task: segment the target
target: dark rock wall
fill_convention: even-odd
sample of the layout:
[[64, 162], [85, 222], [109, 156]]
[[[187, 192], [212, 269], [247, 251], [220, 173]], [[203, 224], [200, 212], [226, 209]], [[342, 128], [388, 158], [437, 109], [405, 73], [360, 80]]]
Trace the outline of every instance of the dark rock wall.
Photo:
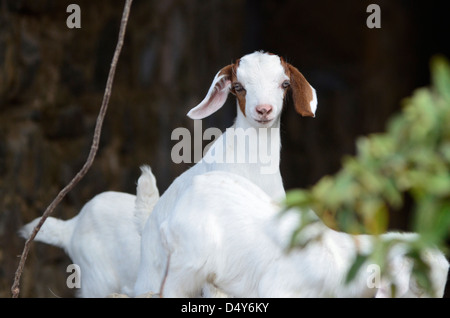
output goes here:
[[[342, 155], [354, 153], [354, 139], [359, 135], [383, 130], [388, 117], [399, 109], [401, 100], [415, 88], [428, 83], [428, 60], [433, 53], [449, 54], [443, 2], [377, 1], [382, 11], [382, 29], [367, 29], [366, 24], [368, 1], [230, 0], [175, 0], [155, 1], [135, 0], [132, 7], [125, 43], [119, 62], [108, 112], [105, 120], [99, 152], [89, 173], [67, 196], [53, 215], [65, 219], [74, 216], [91, 197], [103, 191], [114, 190], [134, 193], [140, 165], [148, 162], [156, 175], [161, 192], [189, 165], [171, 163], [170, 152], [176, 141], [171, 140], [172, 129], [179, 127], [193, 128], [193, 123], [184, 115], [204, 97], [215, 74], [219, 69], [244, 54], [261, 49], [277, 53], [299, 68], [318, 92], [319, 106], [316, 119], [304, 119], [296, 115], [288, 102], [282, 122], [282, 171], [287, 188], [310, 186], [322, 176], [337, 171]], [[0, 0], [0, 296], [7, 297], [24, 243], [15, 233], [20, 226], [41, 215], [47, 206], [83, 165], [89, 151], [94, 127], [115, 46], [124, 1]], [[35, 242], [28, 259], [22, 281], [22, 297], [72, 296], [74, 292], [65, 286], [67, 265], [72, 263], [60, 249]], [[235, 115], [234, 101], [230, 98], [226, 105], [212, 117], [203, 121], [203, 128], [230, 126]], [[81, 29], [66, 28], [67, 6], [76, 2], [81, 8]], [[391, 217], [395, 227], [406, 227], [408, 219], [400, 213]]]

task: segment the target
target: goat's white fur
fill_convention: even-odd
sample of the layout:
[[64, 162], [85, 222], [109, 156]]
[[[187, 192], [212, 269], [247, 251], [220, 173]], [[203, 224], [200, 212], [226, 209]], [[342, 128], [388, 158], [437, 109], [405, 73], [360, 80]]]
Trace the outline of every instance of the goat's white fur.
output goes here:
[[[161, 224], [161, 237], [155, 246], [156, 255], [171, 255], [162, 293], [164, 297], [192, 297], [198, 295], [204, 284], [211, 284], [231, 296], [242, 297], [391, 297], [391, 283], [396, 285], [396, 297], [416, 297], [443, 296], [449, 265], [443, 254], [436, 249], [427, 249], [422, 256], [425, 262], [430, 266], [431, 280], [435, 292], [432, 296], [419, 287], [411, 274], [413, 262], [407, 257], [404, 244], [398, 242], [388, 255], [388, 268], [391, 276], [382, 276], [379, 286], [371, 288], [373, 273], [367, 270], [367, 263], [363, 265], [355, 279], [346, 286], [344, 282], [346, 275], [358, 252], [367, 253], [372, 249], [374, 237], [367, 235], [352, 235], [331, 230], [318, 220], [305, 228], [301, 238], [309, 241], [304, 248], [295, 248], [288, 252], [286, 248], [293, 231], [300, 221], [300, 212], [290, 210], [284, 215], [279, 214], [280, 209], [265, 192], [247, 179], [232, 173], [216, 171], [193, 177], [190, 187], [181, 193], [172, 211]], [[386, 233], [381, 239], [415, 240], [418, 235], [410, 233]], [[164, 277], [159, 272], [153, 272], [157, 281], [162, 281]]]
[[[237, 96], [237, 115], [234, 125], [219, 137], [213, 144], [205, 155], [205, 159], [217, 152], [224, 152], [226, 156], [242, 155], [245, 151], [245, 158], [249, 158], [251, 150], [249, 145], [243, 146], [239, 140], [235, 142], [236, 132], [239, 128], [245, 130], [252, 139], [267, 145], [276, 150], [269, 155], [275, 169], [270, 173], [260, 173], [264, 164], [260, 159], [254, 163], [220, 163], [208, 160], [202, 160], [178, 177], [161, 197], [155, 206], [143, 229], [142, 238], [141, 262], [134, 292], [136, 296], [150, 291], [158, 292], [161, 285], [161, 278], [167, 264], [167, 253], [159, 254], [160, 246], [165, 244], [160, 235], [163, 225], [178, 203], [178, 198], [191, 186], [192, 178], [205, 172], [219, 170], [233, 172], [249, 179], [262, 188], [264, 192], [273, 198], [280, 199], [284, 197], [285, 193], [279, 168], [280, 156], [280, 135], [279, 131], [280, 117], [286, 92], [282, 85], [287, 80], [292, 81], [292, 92], [296, 109], [304, 109], [298, 113], [307, 116], [314, 116], [317, 100], [314, 90], [304, 78], [297, 69], [286, 63], [278, 56], [260, 52], [256, 52], [245, 56], [234, 64], [225, 67], [217, 73], [207, 94], [203, 101], [189, 112], [188, 116], [194, 119], [201, 119], [217, 111], [224, 103], [230, 90]], [[271, 110], [268, 114], [260, 115], [255, 109], [261, 105], [270, 105]], [[240, 83], [245, 91], [233, 91], [233, 87], [236, 83]], [[288, 75], [288, 69], [293, 72]], [[311, 96], [310, 100], [304, 96]]]
[[[138, 180], [137, 191], [138, 196], [126, 193], [109, 191], [97, 195], [84, 205], [79, 214], [66, 221], [50, 217], [45, 222], [36, 236], [35, 240], [63, 248], [74, 263], [80, 267], [81, 281], [80, 288], [76, 295], [80, 297], [105, 297], [113, 293], [130, 293], [133, 288], [140, 259], [140, 244], [141, 238], [135, 223], [144, 222], [159, 197], [155, 179], [149, 166], [141, 167], [142, 174]], [[39, 217], [21, 228], [19, 234], [27, 239], [41, 218]]]

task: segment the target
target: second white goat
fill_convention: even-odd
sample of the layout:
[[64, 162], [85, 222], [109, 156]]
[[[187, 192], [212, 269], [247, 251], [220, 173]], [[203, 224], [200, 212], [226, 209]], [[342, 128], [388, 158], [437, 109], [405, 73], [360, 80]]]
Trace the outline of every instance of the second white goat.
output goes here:
[[[137, 190], [137, 196], [128, 193], [109, 191], [98, 194], [84, 205], [79, 214], [68, 220], [63, 220], [52, 217], [47, 218], [34, 240], [59, 247], [64, 249], [75, 265], [79, 265], [77, 274], [80, 281], [80, 288], [77, 292], [77, 297], [105, 297], [114, 293], [124, 293], [129, 294], [133, 288], [140, 259], [140, 246], [141, 236], [136, 226], [138, 217], [143, 222], [148, 216], [159, 197], [159, 193], [154, 176], [148, 166], [141, 167], [142, 173], [138, 181]], [[35, 227], [40, 222], [41, 216], [21, 228], [20, 235], [25, 238], [29, 237]]]

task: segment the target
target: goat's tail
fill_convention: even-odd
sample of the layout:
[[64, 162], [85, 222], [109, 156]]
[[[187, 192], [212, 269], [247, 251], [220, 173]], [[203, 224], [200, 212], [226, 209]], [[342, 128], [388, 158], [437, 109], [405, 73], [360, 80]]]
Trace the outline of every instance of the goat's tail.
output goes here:
[[[65, 249], [67, 251], [73, 232], [75, 226], [75, 222], [76, 218], [71, 219], [66, 221], [58, 219], [52, 217], [48, 217], [40, 229], [35, 238], [36, 241], [38, 241]], [[19, 231], [19, 235], [24, 238], [28, 239], [36, 226], [40, 221], [42, 217], [39, 217], [22, 227]]]
[[159, 191], [156, 184], [156, 179], [152, 172], [150, 166], [146, 165], [141, 166], [141, 175], [138, 180], [137, 185], [136, 193], [135, 210], [135, 218], [137, 223], [140, 230], [142, 229], [145, 222], [152, 211], [155, 205], [159, 198]]

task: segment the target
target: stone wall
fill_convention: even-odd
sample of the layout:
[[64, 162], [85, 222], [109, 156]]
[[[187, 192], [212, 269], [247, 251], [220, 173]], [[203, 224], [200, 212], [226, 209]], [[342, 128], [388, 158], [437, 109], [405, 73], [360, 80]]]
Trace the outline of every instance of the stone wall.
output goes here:
[[[337, 171], [342, 155], [353, 153], [355, 136], [383, 130], [388, 117], [399, 109], [401, 100], [416, 87], [428, 83], [428, 59], [434, 53], [448, 53], [443, 32], [444, 16], [439, 6], [417, 6], [408, 1], [377, 1], [382, 10], [382, 29], [370, 29], [366, 27], [368, 1], [352, 1], [236, 0], [172, 0], [156, 1], [134, 0], [124, 47], [120, 58], [98, 154], [91, 170], [55, 211], [54, 216], [65, 219], [75, 216], [86, 201], [102, 191], [113, 190], [134, 193], [140, 165], [146, 163], [152, 166], [162, 193], [187, 166], [171, 163], [170, 151], [175, 142], [170, 139], [172, 130], [177, 127], [193, 128], [193, 123], [184, 115], [203, 98], [215, 74], [220, 68], [247, 53], [261, 49], [277, 53], [299, 68], [318, 92], [319, 106], [316, 119], [305, 119], [297, 116], [288, 102], [282, 121], [282, 170], [287, 188], [310, 186], [322, 176]], [[0, 297], [7, 297], [24, 243], [15, 233], [20, 226], [41, 215], [47, 206], [83, 165], [89, 151], [92, 135], [116, 41], [124, 1], [2, 0], [0, 4]], [[70, 297], [74, 292], [65, 286], [67, 265], [71, 263], [62, 250], [35, 242], [28, 259], [22, 281], [21, 297]], [[212, 117], [203, 121], [203, 128], [216, 127], [223, 129], [231, 125], [236, 110], [231, 97], [226, 105]], [[67, 5], [77, 3], [81, 9], [81, 29], [70, 29], [66, 27]], [[392, 216], [393, 226], [407, 226], [407, 213]]]

